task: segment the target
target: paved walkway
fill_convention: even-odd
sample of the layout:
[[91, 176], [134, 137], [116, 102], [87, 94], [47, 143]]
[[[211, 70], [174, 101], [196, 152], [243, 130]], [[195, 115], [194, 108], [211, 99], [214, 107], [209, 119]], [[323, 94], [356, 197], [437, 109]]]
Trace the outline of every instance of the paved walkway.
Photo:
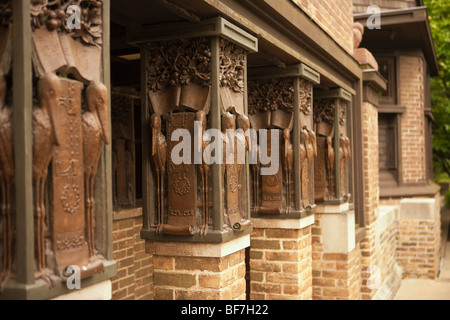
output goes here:
[[393, 300], [450, 300], [450, 236], [449, 232], [450, 216], [450, 209], [444, 209], [441, 211], [442, 219], [442, 243], [443, 257], [439, 277], [434, 280], [410, 279], [403, 279], [399, 290]]

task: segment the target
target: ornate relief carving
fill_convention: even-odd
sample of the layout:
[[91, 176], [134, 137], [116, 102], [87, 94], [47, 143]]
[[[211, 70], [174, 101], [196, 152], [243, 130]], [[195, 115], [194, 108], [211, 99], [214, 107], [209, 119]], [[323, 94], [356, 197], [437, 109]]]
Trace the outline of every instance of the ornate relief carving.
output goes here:
[[245, 60], [244, 61], [245, 54], [245, 50], [237, 45], [228, 41], [224, 39], [220, 39], [220, 76], [219, 80], [222, 87], [227, 87], [231, 89], [235, 92], [244, 93], [244, 82]]
[[0, 70], [0, 166], [1, 212], [2, 230], [3, 238], [2, 240], [3, 250], [0, 273], [0, 291], [11, 276], [14, 253], [13, 247], [14, 233], [12, 218], [11, 201], [11, 190], [14, 184], [15, 173], [14, 168], [14, 155], [12, 129], [12, 112], [11, 107], [6, 104], [7, 87], [6, 80]]
[[[181, 164], [177, 165], [173, 163], [169, 155], [167, 160], [168, 166], [168, 172], [167, 177], [169, 184], [167, 197], [168, 215], [168, 222], [162, 226], [162, 233], [168, 235], [181, 235], [190, 236], [194, 234], [195, 220], [195, 215], [197, 206], [196, 185], [196, 174], [195, 167], [191, 158], [191, 164]], [[185, 129], [189, 131], [190, 137], [194, 137], [194, 122], [195, 114], [186, 112], [184, 113], [171, 113], [166, 116], [166, 131], [168, 136], [171, 137], [173, 132], [178, 129]], [[176, 141], [168, 141], [167, 146], [167, 154], [171, 155], [173, 148], [179, 143]], [[165, 201], [163, 197], [161, 201]], [[163, 191], [160, 192], [163, 196]]]
[[[345, 135], [346, 125], [346, 121], [347, 103], [341, 99], [328, 98], [315, 101], [314, 120], [316, 124], [318, 135], [317, 139], [319, 160], [315, 169], [315, 188], [316, 200], [322, 201], [331, 199], [337, 196], [337, 191], [344, 200], [348, 200], [351, 196], [347, 192], [347, 181], [348, 173], [346, 167], [347, 162], [350, 157], [350, 152], [351, 148], [349, 138]], [[336, 134], [335, 130], [338, 130], [339, 136], [338, 150], [335, 149], [335, 139]], [[336, 161], [339, 160], [339, 176], [336, 176]], [[338, 116], [338, 129], [334, 125], [334, 116]], [[336, 191], [337, 185], [339, 181], [340, 189]]]
[[314, 121], [317, 123], [325, 122], [331, 125], [335, 124], [334, 123], [335, 112], [336, 108], [335, 103], [335, 99], [321, 99], [314, 102]]
[[300, 152], [302, 176], [302, 197], [303, 207], [308, 211], [310, 211], [313, 205], [310, 196], [311, 167], [314, 159], [318, 156], [317, 151], [316, 136], [314, 132], [304, 127], [301, 132], [301, 138], [302, 144], [300, 148], [301, 152]]
[[339, 124], [342, 126], [344, 126], [346, 122], [346, 103], [340, 100], [338, 101], [339, 113], [338, 112], [339, 120]]
[[169, 42], [148, 43], [149, 63], [147, 68], [148, 78], [148, 89], [154, 91], [160, 91], [170, 86], [187, 85], [191, 83], [195, 83], [202, 86], [206, 86], [210, 85], [211, 77], [211, 57], [210, 40], [207, 38], [197, 38], [189, 40], [181, 40]]
[[[44, 237], [45, 225], [45, 184], [47, 177], [49, 163], [52, 159], [54, 148], [62, 143], [63, 135], [63, 123], [58, 115], [59, 101], [63, 89], [59, 78], [54, 74], [50, 73], [40, 79], [38, 88], [39, 104], [33, 107], [33, 134], [34, 138], [33, 145], [33, 174], [35, 233], [36, 261], [37, 276], [49, 280], [51, 280], [46, 267]], [[62, 198], [59, 194], [55, 199]], [[54, 189], [59, 189], [56, 185]]]
[[293, 80], [290, 78], [276, 78], [265, 81], [248, 81], [249, 89], [249, 114], [255, 114], [259, 112], [272, 111], [280, 109], [286, 111], [292, 111], [294, 103], [294, 93]]
[[[293, 147], [290, 132], [292, 127], [294, 103], [294, 82], [292, 78], [274, 78], [262, 80], [251, 80], [248, 82], [249, 92], [249, 111], [252, 128], [257, 130], [275, 128], [283, 130], [283, 137], [284, 143], [279, 144], [280, 161], [281, 165], [277, 173], [269, 176], [265, 175], [260, 177], [260, 164], [252, 165], [254, 204], [254, 210], [262, 214], [281, 214], [289, 211], [291, 207], [292, 192], [293, 156]], [[271, 142], [271, 130], [268, 130], [267, 145], [269, 154], [272, 147]], [[259, 179], [261, 179], [261, 188], [259, 188]], [[259, 200], [259, 192], [261, 192], [261, 200]]]
[[334, 147], [333, 140], [332, 136], [327, 136], [326, 139], [327, 160], [326, 162], [327, 166], [328, 184], [328, 193], [331, 197], [335, 195], [335, 185], [334, 181], [335, 177], [335, 170], [334, 172], [335, 164], [335, 152]]
[[76, 249], [82, 247], [85, 243], [85, 235], [83, 231], [84, 230], [76, 230], [78, 231], [63, 233], [65, 234], [58, 234], [56, 237], [56, 250], [60, 250], [63, 251]]
[[160, 42], [147, 44], [148, 55], [147, 68], [147, 90], [154, 114], [163, 115], [173, 111], [194, 111], [205, 110], [209, 108], [208, 101], [210, 91], [211, 73], [211, 57], [210, 40], [207, 38], [193, 38], [195, 39]]
[[62, 207], [64, 211], [70, 214], [74, 214], [79, 209], [80, 201], [81, 203], [80, 189], [78, 185], [76, 184], [66, 184], [63, 188], [62, 194], [60, 200], [61, 198]]
[[[30, 12], [32, 20], [32, 30], [42, 28], [44, 25], [50, 31], [56, 30], [65, 32], [69, 34], [75, 39], [80, 39], [84, 44], [102, 46], [102, 30], [101, 9], [103, 0], [60, 0], [56, 1], [42, 0], [31, 0]], [[71, 29], [67, 26], [72, 22], [68, 19], [73, 15], [66, 12], [69, 5], [75, 5], [81, 8], [80, 17], [81, 17], [80, 28], [73, 28]]]
[[151, 157], [153, 168], [156, 174], [156, 179], [157, 187], [156, 185], [157, 201], [157, 233], [159, 233], [163, 223], [164, 197], [164, 176], [166, 169], [166, 156], [167, 144], [165, 136], [161, 133], [161, 119], [159, 115], [153, 114], [151, 117], [150, 124], [152, 131]]
[[[229, 224], [234, 231], [242, 231], [251, 226], [250, 220], [243, 218], [242, 201], [242, 173], [243, 165], [238, 163], [237, 153], [236, 151], [238, 147], [237, 139], [245, 139], [237, 135], [232, 140], [226, 135], [226, 130], [236, 130], [236, 117], [230, 113], [227, 113], [222, 116], [222, 127], [224, 164], [222, 166], [222, 171], [224, 184], [225, 206], [225, 216], [226, 220], [229, 220]], [[233, 150], [235, 150], [232, 163], [227, 163], [227, 156], [226, 152], [228, 143], [234, 145]], [[246, 116], [240, 115], [238, 124], [241, 129], [245, 129], [245, 127], [249, 127], [249, 121]]]
[[306, 116], [311, 114], [312, 108], [312, 103], [313, 85], [311, 82], [305, 79], [300, 78], [299, 81], [299, 101], [300, 109]]
[[111, 114], [113, 131], [112, 132], [112, 159], [113, 181], [113, 190], [114, 204], [120, 206], [127, 206], [135, 204], [135, 175], [134, 171], [135, 163], [134, 133], [133, 116], [133, 98], [113, 92], [111, 105], [112, 107]]
[[[202, 224], [200, 228], [200, 234], [205, 235], [207, 231], [209, 224], [209, 189], [208, 184], [210, 168], [208, 154], [208, 152], [205, 152], [210, 144], [211, 143], [202, 136], [202, 145], [201, 149], [203, 157], [203, 161], [198, 167], [201, 178], [202, 184]], [[202, 131], [205, 135], [207, 121], [205, 112], [201, 111], [196, 113], [195, 120], [200, 122], [202, 127]], [[206, 159], [204, 158], [205, 154], [208, 155]]]
[[340, 184], [341, 192], [340, 190], [341, 195], [345, 200], [349, 200], [350, 196], [351, 195], [347, 192], [346, 177], [348, 176], [347, 169], [346, 171], [348, 161], [351, 156], [351, 148], [350, 141], [348, 137], [342, 134], [341, 133], [340, 140]]
[[[108, 92], [106, 86], [99, 82], [93, 82], [86, 88], [86, 99], [88, 110], [82, 115], [82, 120], [84, 175], [85, 200], [86, 218], [86, 231], [90, 257], [95, 256], [94, 239], [94, 182], [98, 167], [98, 164], [103, 150], [104, 144], [110, 144], [110, 138], [107, 106]], [[76, 150], [72, 144], [71, 145], [72, 150]]]
[[[283, 213], [283, 209], [286, 210], [287, 206], [283, 206], [283, 181], [287, 184], [286, 176], [283, 180], [282, 170], [290, 170], [284, 166], [279, 166], [278, 171], [273, 175], [265, 175], [261, 176], [262, 185], [261, 188], [261, 205], [258, 211], [263, 214], [279, 214]], [[272, 148], [279, 146], [272, 146], [271, 141], [272, 130], [268, 130], [267, 139], [267, 151], [269, 155], [272, 151]], [[270, 163], [266, 165], [261, 165], [261, 167], [267, 167], [271, 165]], [[284, 162], [289, 162], [289, 159], [284, 159], [283, 158]], [[285, 155], [284, 152], [280, 151], [280, 155]], [[285, 198], [288, 198], [287, 194]]]
[[[212, 69], [211, 62], [212, 55], [211, 46], [212, 38], [195, 38], [181, 40], [150, 43], [146, 45], [148, 59], [146, 68], [147, 92], [151, 107], [152, 145], [152, 165], [156, 177], [157, 211], [156, 234], [183, 236], [192, 236], [198, 229], [201, 236], [206, 236], [211, 222], [210, 211], [210, 177], [211, 163], [204, 157], [209, 155], [209, 150], [204, 152], [211, 143], [205, 135], [196, 142], [203, 156], [201, 164], [174, 164], [168, 156], [180, 142], [168, 140], [176, 129], [186, 129], [191, 135], [191, 145], [194, 145], [194, 121], [199, 121], [204, 134], [207, 129], [208, 115], [211, 104], [210, 98]], [[220, 79], [220, 113], [225, 115], [229, 111], [238, 116], [238, 120], [233, 116], [233, 126], [249, 127], [249, 120], [244, 115], [244, 93], [245, 50], [226, 40], [220, 38], [218, 56], [219, 61], [218, 72]], [[242, 190], [243, 164], [222, 164], [222, 170], [224, 185], [221, 190], [213, 190], [224, 195], [226, 221], [234, 231], [241, 231], [250, 226], [250, 220], [243, 219]], [[164, 145], [164, 151], [155, 150]], [[167, 183], [166, 193], [164, 189], [164, 183]], [[161, 160], [166, 157], [167, 164]], [[243, 141], [247, 139], [238, 136]]]

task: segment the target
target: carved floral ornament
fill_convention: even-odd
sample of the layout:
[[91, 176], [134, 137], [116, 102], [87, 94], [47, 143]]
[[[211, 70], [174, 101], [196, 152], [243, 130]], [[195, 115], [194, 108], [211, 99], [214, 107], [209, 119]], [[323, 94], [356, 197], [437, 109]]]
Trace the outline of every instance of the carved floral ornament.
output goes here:
[[325, 122], [330, 124], [334, 124], [335, 110], [339, 107], [339, 124], [344, 126], [346, 115], [346, 104], [344, 101], [338, 100], [338, 103], [336, 107], [336, 99], [332, 98], [326, 99], [321, 99], [314, 102], [314, 118], [316, 123]]
[[316, 123], [325, 122], [330, 124], [334, 124], [334, 118], [336, 106], [335, 105], [335, 99], [319, 99], [321, 100], [316, 100], [314, 103], [314, 119]]
[[248, 81], [249, 93], [249, 114], [256, 114], [257, 112], [274, 111], [280, 109], [287, 111], [292, 111], [294, 103], [294, 88], [292, 79], [288, 78], [274, 78], [264, 81]]
[[224, 39], [220, 39], [220, 83], [222, 87], [229, 87], [235, 92], [244, 93], [244, 86], [245, 54], [245, 50], [237, 45], [228, 41]]
[[313, 84], [307, 80], [303, 79], [299, 79], [299, 98], [300, 110], [306, 115], [310, 115], [312, 110], [312, 100]]
[[[57, 30], [69, 33], [74, 39], [79, 39], [86, 44], [100, 46], [102, 45], [102, 31], [101, 8], [103, 4], [103, 0], [31, 0], [31, 5], [30, 10], [32, 21], [32, 29], [38, 29], [45, 25], [49, 31]], [[68, 19], [74, 14], [72, 10], [67, 10], [71, 5], [80, 7], [80, 28], [74, 28], [70, 29], [68, 26]]]
[[186, 85], [190, 83], [195, 83], [204, 86], [210, 85], [211, 77], [211, 52], [209, 39], [205, 38], [198, 38], [190, 40], [180, 40], [169, 42], [157, 42], [148, 44], [149, 59], [147, 68], [148, 74], [148, 89], [154, 91], [159, 91], [164, 89], [169, 86]]

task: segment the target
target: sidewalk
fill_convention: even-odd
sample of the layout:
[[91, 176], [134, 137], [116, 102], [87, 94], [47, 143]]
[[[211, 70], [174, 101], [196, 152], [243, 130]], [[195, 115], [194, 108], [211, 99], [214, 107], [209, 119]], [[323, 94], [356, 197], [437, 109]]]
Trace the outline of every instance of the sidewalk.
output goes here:
[[441, 212], [442, 228], [442, 249], [443, 257], [439, 277], [434, 280], [410, 279], [403, 279], [401, 286], [393, 300], [450, 300], [450, 236], [449, 232], [450, 210], [443, 208]]

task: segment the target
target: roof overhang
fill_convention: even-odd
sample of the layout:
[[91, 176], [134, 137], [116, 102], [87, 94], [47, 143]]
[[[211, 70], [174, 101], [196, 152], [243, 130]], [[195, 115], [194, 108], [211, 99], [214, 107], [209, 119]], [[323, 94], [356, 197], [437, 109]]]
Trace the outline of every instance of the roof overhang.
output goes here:
[[427, 8], [423, 6], [417, 8], [394, 10], [381, 12], [380, 18], [381, 29], [369, 29], [367, 26], [367, 21], [373, 14], [354, 14], [354, 21], [362, 24], [365, 28], [362, 42], [360, 46], [369, 49], [372, 53], [391, 51], [406, 51], [421, 50], [428, 64], [431, 76], [437, 76], [439, 72], [439, 67], [428, 18]]

